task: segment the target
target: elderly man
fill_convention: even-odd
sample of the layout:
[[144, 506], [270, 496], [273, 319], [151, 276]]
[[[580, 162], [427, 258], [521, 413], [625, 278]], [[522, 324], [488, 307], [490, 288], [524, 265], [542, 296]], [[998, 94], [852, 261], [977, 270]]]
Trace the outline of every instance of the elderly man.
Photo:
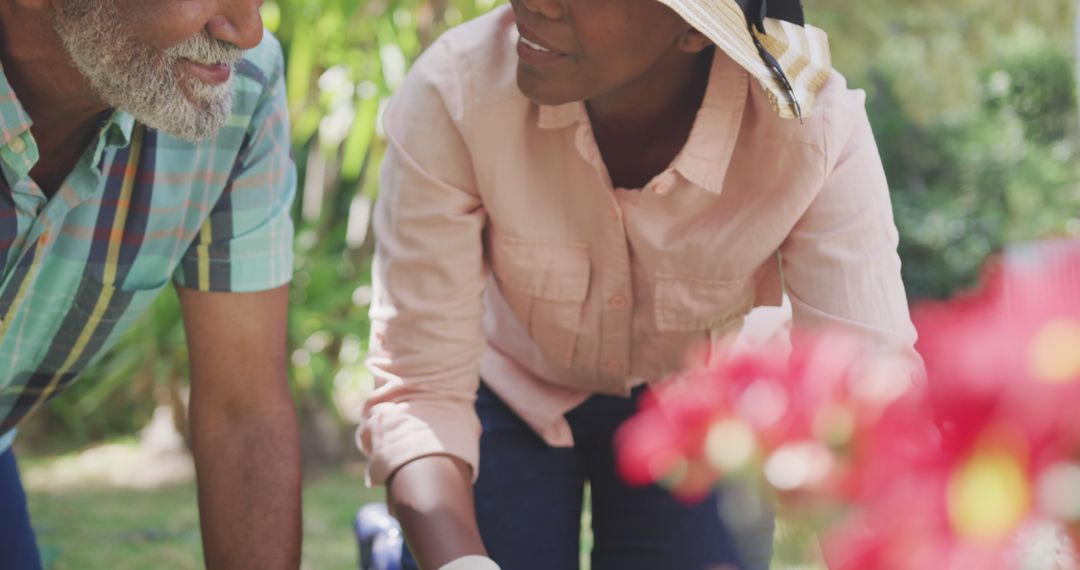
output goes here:
[[297, 568], [300, 548], [300, 469], [296, 419], [286, 381], [284, 347], [292, 229], [289, 214], [296, 178], [288, 152], [288, 127], [282, 83], [283, 64], [279, 45], [264, 31], [258, 10], [261, 0], [0, 0], [0, 367], [0, 566], [22, 570], [40, 565], [11, 448], [15, 427], [78, 377], [79, 373], [123, 334], [171, 279], [177, 286], [186, 328], [192, 369], [191, 420], [206, 561], [210, 568]]

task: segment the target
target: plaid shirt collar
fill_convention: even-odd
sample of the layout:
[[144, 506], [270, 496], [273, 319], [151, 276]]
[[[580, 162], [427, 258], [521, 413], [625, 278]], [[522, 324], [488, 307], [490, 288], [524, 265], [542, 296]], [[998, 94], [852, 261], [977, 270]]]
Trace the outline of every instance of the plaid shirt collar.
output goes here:
[[33, 122], [23, 108], [5, 75], [2, 62], [0, 62], [0, 146], [9, 146], [14, 139], [30, 129]]
[[[29, 132], [34, 123], [20, 102], [4, 71], [2, 62], [0, 62], [0, 158], [13, 172], [16, 178], [26, 177], [39, 158], [38, 149]], [[100, 164], [104, 151], [114, 147], [120, 148], [129, 146], [136, 123], [134, 117], [125, 111], [112, 110], [105, 115], [99, 136], [94, 143], [93, 164]], [[12, 146], [16, 139], [21, 139], [26, 148], [19, 153]]]

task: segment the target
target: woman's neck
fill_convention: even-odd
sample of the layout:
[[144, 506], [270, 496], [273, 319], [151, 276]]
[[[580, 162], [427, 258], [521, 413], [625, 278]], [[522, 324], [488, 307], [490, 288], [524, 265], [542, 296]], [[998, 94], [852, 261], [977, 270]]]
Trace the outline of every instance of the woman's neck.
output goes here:
[[671, 57], [664, 58], [646, 74], [617, 91], [586, 102], [596, 141], [615, 187], [639, 188], [668, 167], [686, 143], [705, 95], [713, 54], [711, 49], [699, 54], [673, 53]]

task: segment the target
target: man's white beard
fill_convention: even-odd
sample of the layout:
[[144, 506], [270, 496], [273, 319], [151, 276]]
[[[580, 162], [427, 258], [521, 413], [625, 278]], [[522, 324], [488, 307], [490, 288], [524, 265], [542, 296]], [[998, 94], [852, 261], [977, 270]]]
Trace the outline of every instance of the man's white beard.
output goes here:
[[177, 137], [191, 141], [204, 140], [216, 134], [229, 118], [233, 101], [232, 80], [216, 85], [205, 83], [184, 72], [179, 60], [185, 58], [202, 63], [236, 63], [242, 56], [244, 51], [223, 41], [212, 38], [205, 31], [172, 47], [161, 50], [134, 40], [121, 27], [122, 20], [113, 0], [68, 0], [57, 8], [54, 17], [54, 27], [77, 68], [87, 77], [93, 89], [109, 105], [129, 113], [145, 125]]

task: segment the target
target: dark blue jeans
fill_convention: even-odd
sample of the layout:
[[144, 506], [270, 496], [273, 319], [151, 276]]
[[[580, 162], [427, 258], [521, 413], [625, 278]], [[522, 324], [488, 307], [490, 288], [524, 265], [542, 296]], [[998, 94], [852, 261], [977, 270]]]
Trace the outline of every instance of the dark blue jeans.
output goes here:
[[6, 570], [40, 570], [41, 566], [34, 533], [31, 525], [25, 496], [13, 452], [10, 449], [0, 454], [0, 566]]
[[[596, 395], [566, 415], [575, 439], [575, 448], [551, 448], [487, 388], [481, 386], [476, 405], [482, 425], [480, 472], [474, 489], [479, 530], [490, 556], [505, 570], [578, 570], [580, 525], [585, 483], [589, 482], [594, 545], [591, 554], [592, 570], [711, 570], [716, 569], [767, 570], [771, 556], [772, 518], [769, 514], [755, 516], [749, 524], [730, 526], [719, 513], [739, 511], [733, 497], [746, 495], [735, 491], [717, 493], [694, 506], [680, 503], [661, 487], [628, 487], [617, 475], [611, 442], [616, 428], [636, 411], [636, 395], [633, 399]], [[418, 568], [407, 550], [402, 564], [405, 569]]]

